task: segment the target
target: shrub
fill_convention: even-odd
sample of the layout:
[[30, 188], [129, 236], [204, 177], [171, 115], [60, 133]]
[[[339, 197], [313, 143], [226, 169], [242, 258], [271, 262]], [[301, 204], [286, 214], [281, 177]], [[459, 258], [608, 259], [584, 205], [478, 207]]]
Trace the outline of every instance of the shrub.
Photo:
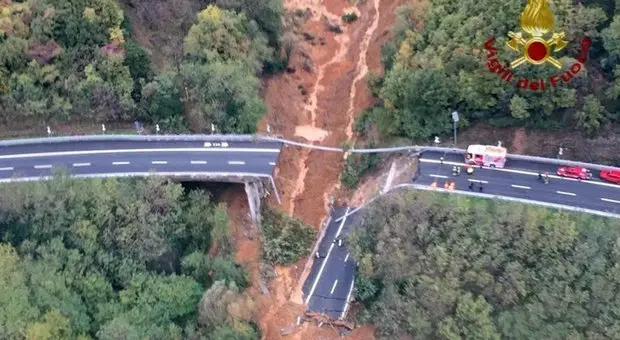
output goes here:
[[343, 14], [341, 18], [344, 23], [350, 23], [356, 21], [358, 18], [357, 14], [353, 12]]
[[266, 207], [263, 211], [261, 226], [263, 237], [263, 245], [264, 255], [267, 260], [276, 264], [288, 264], [293, 263], [309, 253], [314, 240], [315, 232], [312, 227], [304, 224], [298, 220]]

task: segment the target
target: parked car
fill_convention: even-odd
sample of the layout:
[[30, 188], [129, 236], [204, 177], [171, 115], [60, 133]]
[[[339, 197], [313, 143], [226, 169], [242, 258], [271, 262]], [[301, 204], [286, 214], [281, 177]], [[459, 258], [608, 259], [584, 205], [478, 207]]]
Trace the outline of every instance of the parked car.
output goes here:
[[609, 182], [615, 183], [616, 184], [620, 184], [620, 171], [616, 170], [608, 169], [600, 171], [600, 178]]
[[592, 175], [591, 171], [585, 168], [579, 167], [561, 167], [557, 169], [557, 175], [559, 176], [578, 179], [585, 180], [591, 179]]

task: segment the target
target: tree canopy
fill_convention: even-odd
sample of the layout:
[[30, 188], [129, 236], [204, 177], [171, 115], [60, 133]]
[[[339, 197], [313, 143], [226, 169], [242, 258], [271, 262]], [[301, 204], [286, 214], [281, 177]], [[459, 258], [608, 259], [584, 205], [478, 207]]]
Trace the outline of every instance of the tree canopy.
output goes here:
[[[145, 180], [73, 180], [62, 176], [48, 182], [4, 185], [0, 195], [0, 339], [210, 339], [220, 334], [246, 339], [258, 339], [256, 331], [250, 322], [254, 312], [252, 299], [242, 290], [249, 284], [247, 273], [232, 260], [232, 248], [219, 247], [219, 256], [208, 255], [211, 245], [228, 237], [226, 208], [215, 204], [207, 193], [200, 191], [185, 192], [181, 186], [156, 178]], [[224, 304], [217, 317], [226, 322], [215, 324], [201, 321], [204, 316], [200, 306], [210, 303]], [[228, 287], [230, 297], [220, 302], [221, 287]]]
[[[207, 6], [196, 15], [194, 23], [179, 19], [185, 35], [185, 44], [177, 47], [179, 60], [159, 74], [154, 71], [149, 53], [133, 39], [131, 24], [116, 0], [86, 0], [74, 1], [44, 0], [8, 1], [0, 13], [0, 107], [0, 123], [25, 122], [35, 124], [72, 120], [114, 122], [138, 119], [162, 125], [162, 129], [173, 132], [185, 131], [191, 128], [197, 132], [205, 132], [213, 123], [224, 133], [254, 133], [258, 121], [266, 111], [259, 93], [259, 78], [265, 65], [274, 72], [274, 65], [285, 64], [279, 59], [282, 5], [279, 0], [262, 1], [258, 4], [252, 1], [238, 0], [206, 1]], [[150, 21], [159, 20], [156, 16], [166, 14], [145, 10], [145, 6], [160, 7], [149, 2], [127, 0], [129, 6]], [[161, 30], [167, 29], [151, 24]]]
[[[487, 52], [483, 45], [489, 38], [495, 37], [494, 45], [498, 50], [498, 60], [505, 66], [519, 56], [506, 47], [508, 31], [519, 31], [519, 17], [525, 5], [522, 1], [502, 2], [494, 0], [473, 1], [430, 0], [425, 8], [417, 0], [400, 8], [393, 29], [393, 39], [384, 45], [382, 58], [385, 68], [385, 76], [372, 81], [372, 86], [382, 105], [367, 112], [383, 134], [404, 136], [413, 139], [426, 139], [435, 135], [449, 132], [451, 126], [450, 113], [456, 109], [460, 114], [462, 128], [473, 122], [485, 122], [498, 126], [526, 126], [545, 129], [573, 128], [588, 134], [597, 134], [605, 124], [617, 122], [618, 80], [613, 78], [613, 72], [618, 63], [618, 16], [606, 2], [562, 0], [550, 2], [556, 21], [556, 30], [565, 32], [569, 45], [555, 56], [564, 64], [562, 69], [523, 64], [514, 70], [513, 84], [507, 83], [487, 68]], [[593, 42], [584, 69], [567, 84], [560, 81], [557, 87], [551, 88], [549, 77], [566, 73], [579, 55], [582, 40], [586, 36]], [[532, 80], [545, 79], [546, 85], [544, 92], [518, 88], [514, 85], [520, 77]]]
[[620, 334], [620, 317], [616, 314], [620, 301], [616, 293], [620, 286], [620, 223], [616, 220], [489, 200], [455, 197], [437, 193], [432, 194], [408, 192], [391, 195], [371, 205], [364, 214], [360, 225], [350, 236], [351, 253], [359, 262], [355, 297], [365, 303], [366, 309], [360, 317], [377, 325], [379, 335], [386, 339], [394, 339], [407, 334], [417, 339], [614, 339]]

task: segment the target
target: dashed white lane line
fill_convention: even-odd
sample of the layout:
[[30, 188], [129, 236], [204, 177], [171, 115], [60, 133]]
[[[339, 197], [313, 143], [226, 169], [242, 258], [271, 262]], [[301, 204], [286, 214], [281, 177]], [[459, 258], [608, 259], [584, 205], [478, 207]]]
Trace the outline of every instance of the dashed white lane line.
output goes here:
[[556, 193], [563, 195], [572, 196], [576, 196], [576, 194], [575, 193], [560, 191], [556, 191]]
[[332, 295], [335, 289], [338, 282], [338, 280], [335, 280], [331, 289], [330, 294], [331, 295]]
[[114, 162], [111, 164], [116, 165], [127, 165], [131, 163], [126, 161], [125, 161], [122, 161], [118, 162]]
[[512, 184], [511, 186], [515, 188], [526, 189], [531, 189], [531, 187], [526, 186], [516, 185]]
[[153, 161], [150, 163], [155, 164], [166, 164], [169, 162], [165, 161]]
[[344, 261], [344, 262], [348, 262], [347, 261], [349, 257], [349, 253], [347, 253], [345, 258]]
[[52, 152], [36, 153], [22, 154], [0, 155], [0, 159], [30, 158], [37, 157], [55, 157], [60, 156], [83, 155], [106, 154], [131, 153], [142, 153], [165, 152], [169, 153], [184, 152], [223, 152], [228, 153], [232, 152], [253, 153], [280, 153], [280, 149], [266, 148], [184, 148], [154, 148], [152, 149], [121, 149], [99, 150], [64, 151], [60, 152]]
[[197, 165], [198, 164], [207, 164], [207, 161], [197, 161], [193, 160], [189, 163]]
[[[596, 181], [588, 180], [581, 180], [570, 178], [562, 177], [550, 174], [548, 178], [556, 179], [560, 179], [568, 181], [580, 182], [590, 184], [609, 187], [614, 188], [620, 188], [617, 184], [614, 184]], [[496, 171], [513, 173], [534, 176], [538, 176], [538, 173], [527, 171], [519, 170], [504, 168], [498, 168], [482, 167], [476, 166], [474, 167]], [[441, 162], [439, 160], [429, 159], [420, 159], [420, 162], [429, 163], [439, 164]], [[447, 165], [466, 166], [462, 163], [447, 161], [442, 162]]]
[[440, 178], [445, 179], [449, 177], [442, 175], [431, 174], [428, 176], [436, 178]]
[[615, 200], [606, 198], [601, 198], [602, 201], [614, 203], [620, 204], [620, 201], [619, 200]]
[[228, 161], [228, 164], [233, 165], [243, 165], [246, 163], [243, 161]]
[[[329, 257], [334, 246], [334, 243], [332, 243], [329, 248], [326, 256], [323, 261], [313, 284], [307, 297], [306, 296], [305, 304], [309, 304], [308, 303], [312, 296], [314, 292], [319, 281], [325, 266], [329, 259]], [[344, 224], [346, 221], [350, 209], [351, 208], [347, 207], [344, 214], [340, 224], [339, 228], [335, 237], [336, 238], [338, 237]]]
[[11, 167], [2, 167], [4, 168], [0, 168], [0, 171], [11, 171], [15, 168]]
[[269, 162], [269, 165], [275, 166], [277, 164], [274, 162]]
[[86, 167], [91, 165], [91, 163], [73, 163], [73, 167]]
[[52, 165], [35, 165], [34, 168], [37, 169], [45, 169], [52, 168]]
[[489, 183], [488, 181], [480, 180], [472, 179], [468, 179], [469, 182], [480, 183], [484, 184], [488, 184]]

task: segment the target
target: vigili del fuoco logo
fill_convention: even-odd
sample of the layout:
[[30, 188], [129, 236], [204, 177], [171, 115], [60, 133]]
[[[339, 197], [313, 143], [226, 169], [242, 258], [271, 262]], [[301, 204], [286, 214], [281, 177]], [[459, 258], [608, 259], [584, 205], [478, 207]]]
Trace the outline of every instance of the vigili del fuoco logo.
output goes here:
[[525, 62], [535, 65], [550, 65], [562, 70], [562, 62], [553, 56], [566, 47], [568, 43], [565, 39], [565, 32], [554, 32], [555, 22], [553, 14], [549, 7], [548, 0], [527, 0], [527, 4], [520, 16], [520, 25], [522, 32], [509, 32], [507, 36], [511, 39], [506, 43], [510, 50], [522, 54], [507, 66], [503, 66], [497, 59], [498, 50], [494, 47], [495, 36], [484, 42], [484, 47], [487, 52], [487, 67], [490, 71], [499, 75], [503, 80], [520, 88], [535, 91], [543, 91], [547, 86], [556, 87], [560, 82], [569, 83], [573, 77], [582, 70], [587, 59], [591, 41], [587, 36], [581, 40], [581, 48], [576, 60], [567, 71], [555, 74], [547, 79], [535, 79], [519, 78], [515, 84], [513, 70]]

